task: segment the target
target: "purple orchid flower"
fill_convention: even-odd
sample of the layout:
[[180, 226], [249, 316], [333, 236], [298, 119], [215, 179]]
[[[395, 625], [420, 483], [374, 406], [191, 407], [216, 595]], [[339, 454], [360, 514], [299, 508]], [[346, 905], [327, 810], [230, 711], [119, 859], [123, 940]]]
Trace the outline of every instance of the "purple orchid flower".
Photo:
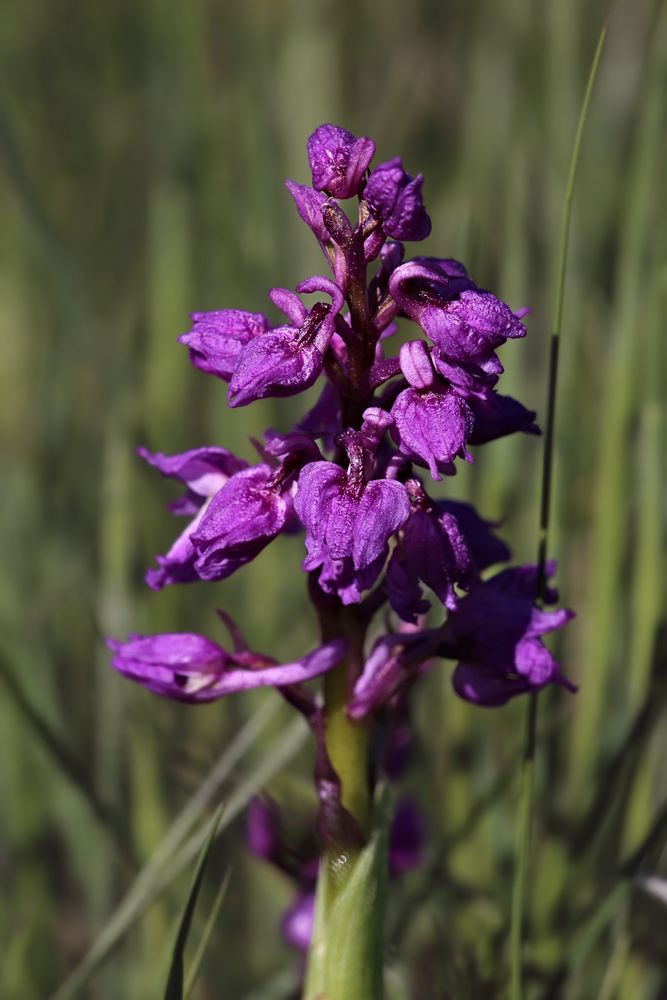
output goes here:
[[[314, 462], [307, 465], [300, 474], [295, 502], [296, 511], [306, 530], [306, 546], [308, 553], [304, 568], [311, 570], [324, 566], [326, 583], [333, 589], [336, 564], [344, 564], [343, 577], [366, 572], [375, 578], [386, 558], [389, 538], [406, 522], [410, 510], [407, 492], [401, 483], [387, 480], [369, 480], [368, 471], [385, 430], [392, 422], [388, 414], [378, 408], [370, 408], [364, 412], [364, 424], [360, 432], [345, 431], [341, 438], [351, 460], [348, 471], [331, 462]], [[343, 587], [350, 598], [350, 583], [346, 581]]]
[[400, 158], [397, 157], [376, 167], [371, 173], [364, 191], [364, 199], [373, 217], [380, 221], [385, 234], [398, 240], [419, 241], [425, 239], [431, 232], [431, 221], [424, 207], [421, 192], [424, 178], [420, 174], [414, 179], [404, 171]]
[[185, 495], [170, 507], [175, 514], [194, 515], [193, 519], [179, 536], [165, 555], [156, 557], [159, 569], [149, 569], [146, 575], [146, 581], [151, 588], [157, 590], [174, 583], [191, 582], [199, 578], [194, 566], [197, 554], [191, 540], [205, 512], [210, 498], [218, 492], [233, 475], [247, 467], [247, 462], [238, 458], [223, 448], [201, 448], [170, 456], [159, 453], [152, 453], [142, 447], [137, 450], [141, 457], [165, 476], [176, 478], [185, 484], [187, 488]]
[[502, 395], [490, 388], [478, 392], [462, 394], [473, 415], [473, 428], [468, 441], [473, 445], [480, 445], [517, 432], [540, 436], [541, 431], [535, 420], [536, 414], [511, 397]]
[[409, 631], [405, 630], [378, 638], [366, 660], [363, 670], [354, 687], [353, 695], [346, 709], [351, 719], [360, 720], [390, 703], [399, 696], [404, 696], [407, 690], [431, 667], [432, 659], [438, 649], [439, 631], [435, 629], [422, 629], [418, 627]]
[[[230, 309], [192, 313], [192, 328], [180, 337], [196, 367], [229, 382], [228, 404], [235, 408], [270, 397], [292, 397], [319, 384], [317, 403], [291, 426], [252, 442], [260, 457], [252, 466], [221, 448], [201, 448], [171, 456], [139, 450], [149, 464], [184, 484], [185, 493], [171, 508], [190, 519], [186, 528], [146, 578], [154, 590], [176, 582], [223, 580], [252, 560], [280, 534], [304, 529], [309, 592], [324, 642], [300, 659], [283, 664], [250, 649], [235, 624], [221, 611], [231, 634], [231, 652], [202, 635], [186, 632], [108, 640], [116, 670], [155, 693], [181, 701], [202, 703], [256, 687], [271, 686], [307, 720], [315, 739], [317, 818], [306, 841], [286, 842], [278, 808], [264, 801], [252, 805], [248, 820], [249, 848], [288, 875], [294, 885], [294, 901], [282, 918], [283, 937], [300, 950], [310, 947], [317, 878], [324, 880], [321, 898], [329, 898], [333, 866], [318, 864], [318, 853], [350, 858], [350, 871], [371, 827], [374, 776], [398, 777], [407, 766], [412, 738], [409, 716], [410, 688], [440, 659], [454, 660], [453, 686], [462, 699], [493, 707], [554, 682], [570, 687], [542, 636], [566, 624], [573, 612], [538, 607], [536, 567], [511, 568], [483, 581], [482, 571], [509, 558], [509, 550], [471, 506], [428, 495], [420, 467], [437, 481], [456, 472], [456, 458], [472, 461], [468, 449], [514, 432], [539, 433], [532, 410], [495, 390], [503, 368], [495, 352], [509, 339], [524, 337], [523, 314], [477, 286], [459, 261], [429, 256], [405, 261], [403, 241], [425, 239], [432, 227], [422, 199], [423, 176], [407, 174], [398, 156], [370, 170], [376, 144], [332, 124], [324, 124], [307, 139], [312, 186], [286, 182], [300, 217], [316, 238], [334, 278], [313, 276], [292, 290], [274, 287], [269, 298], [285, 317], [274, 327], [263, 314]], [[423, 858], [424, 821], [412, 802], [399, 802], [390, 835], [389, 869], [396, 876]], [[421, 327], [399, 348], [390, 346], [402, 319]], [[431, 601], [446, 612], [438, 628], [424, 627]], [[304, 684], [336, 668], [338, 674], [317, 691]], [[372, 736], [367, 745], [351, 735], [361, 719]], [[377, 626], [377, 616], [386, 605], [386, 626]], [[344, 207], [336, 200], [356, 197], [355, 205]], [[540, 587], [546, 604], [557, 595]]]
[[286, 312], [294, 325], [277, 328], [250, 341], [241, 351], [230, 383], [228, 397], [230, 407], [241, 406], [269, 396], [280, 397], [291, 396], [308, 388], [317, 380], [323, 369], [325, 355], [334, 332], [335, 319], [344, 302], [343, 294], [337, 285], [328, 278], [321, 276], [303, 282], [296, 288], [301, 294], [322, 291], [332, 297], [332, 307], [318, 301], [308, 312], [296, 297], [282, 289], [274, 290], [272, 298]]
[[286, 528], [293, 512], [292, 490], [290, 478], [282, 466], [277, 472], [267, 464], [261, 463], [238, 473], [229, 479], [211, 501], [190, 538], [196, 552], [194, 567], [198, 576], [205, 580], [222, 580], [253, 559], [279, 534]]
[[298, 661], [281, 665], [263, 655], [246, 651], [230, 654], [213, 641], [194, 633], [172, 633], [152, 636], [132, 636], [124, 643], [109, 638], [108, 644], [113, 652], [112, 666], [121, 673], [155, 693], [183, 702], [200, 703], [215, 700], [229, 694], [265, 686], [279, 687], [301, 683], [327, 672], [341, 660], [345, 652], [345, 643], [337, 640], [323, 645]]
[[473, 413], [464, 399], [453, 389], [447, 386], [436, 376], [426, 345], [421, 341], [413, 341], [402, 346], [400, 352], [400, 367], [410, 386], [398, 395], [391, 410], [395, 423], [395, 434], [401, 453], [418, 462], [427, 464], [434, 480], [441, 480], [440, 472], [454, 473], [453, 460], [458, 455], [471, 462], [471, 458], [465, 446], [473, 431]]
[[402, 265], [393, 272], [390, 281], [390, 293], [400, 308], [409, 318], [416, 321], [439, 349], [446, 360], [455, 365], [462, 364], [485, 375], [495, 376], [502, 373], [503, 368], [494, 351], [508, 339], [526, 336], [525, 327], [506, 304], [490, 293], [477, 289], [469, 279], [455, 270], [454, 262], [426, 259], [412, 261]]
[[347, 199], [359, 193], [366, 172], [375, 153], [375, 143], [370, 139], [365, 137], [357, 138], [345, 129], [331, 124], [323, 124], [309, 138], [307, 144], [308, 157], [312, 173], [313, 186], [316, 191], [322, 191], [334, 198]]
[[262, 313], [253, 313], [232, 309], [224, 309], [216, 311], [192, 313], [193, 326], [191, 330], [179, 337], [178, 341], [188, 347], [191, 363], [199, 369], [229, 382], [232, 376], [242, 349], [255, 338], [267, 332], [270, 328], [269, 320]]
[[[572, 690], [576, 689], [560, 674], [560, 664], [542, 642], [540, 636], [562, 627], [574, 617], [574, 612], [568, 609], [545, 611], [536, 607], [537, 583], [537, 566], [524, 566], [505, 570], [479, 586], [461, 601], [456, 612], [451, 615], [442, 631], [444, 656], [460, 660], [454, 672], [453, 683], [456, 692], [465, 699], [484, 706], [500, 706], [514, 696], [539, 689], [550, 683], [560, 683]], [[555, 572], [555, 564], [549, 563], [548, 576]]]
[[509, 559], [511, 555], [509, 547], [490, 530], [498, 525], [482, 518], [472, 505], [460, 501], [444, 500], [433, 501], [433, 506], [436, 511], [453, 515], [464, 538], [467, 549], [478, 573], [491, 566]]
[[411, 514], [403, 529], [398, 543], [392, 555], [387, 574], [387, 586], [390, 604], [399, 617], [405, 621], [416, 623], [419, 616], [427, 611], [429, 606], [423, 599], [420, 582], [431, 588], [444, 606], [453, 611], [459, 605], [455, 585], [467, 590], [477, 581], [477, 575], [466, 538], [454, 514], [433, 504], [417, 481], [411, 480], [406, 485], [412, 504]]

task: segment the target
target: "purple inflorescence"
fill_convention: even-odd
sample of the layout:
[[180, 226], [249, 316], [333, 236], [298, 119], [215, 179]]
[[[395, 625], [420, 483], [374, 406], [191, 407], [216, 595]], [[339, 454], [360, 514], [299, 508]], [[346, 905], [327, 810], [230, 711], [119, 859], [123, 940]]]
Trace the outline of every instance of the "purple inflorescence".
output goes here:
[[[446, 655], [458, 661], [453, 680], [456, 693], [477, 704], [499, 704], [513, 696], [561, 679], [557, 662], [541, 643], [540, 634], [565, 623], [571, 613], [538, 611], [536, 574], [514, 569], [483, 581], [482, 570], [509, 558], [509, 551], [470, 506], [431, 496], [429, 482], [455, 474], [457, 461], [473, 461], [472, 447], [515, 432], [539, 433], [533, 411], [495, 389], [503, 369], [496, 352], [507, 340], [525, 336], [521, 315], [490, 292], [479, 288], [458, 260], [431, 256], [406, 260], [403, 241], [426, 239], [432, 227], [422, 199], [423, 177], [408, 174], [397, 156], [372, 168], [375, 142], [326, 123], [310, 136], [307, 146], [313, 186], [286, 182], [300, 216], [317, 237], [332, 275], [310, 277], [293, 290], [274, 288], [268, 297], [285, 319], [273, 324], [263, 313], [229, 309], [192, 313], [192, 330], [180, 337], [196, 367], [229, 383], [229, 406], [244, 406], [262, 398], [293, 396], [319, 383], [320, 399], [288, 433], [268, 432], [257, 464], [251, 464], [220, 447], [206, 447], [171, 456], [140, 449], [141, 456], [163, 474], [181, 480], [187, 491], [171, 508], [190, 522], [145, 578], [154, 590], [182, 582], [223, 580], [254, 559], [280, 534], [305, 528], [304, 571], [311, 575], [310, 597], [358, 606], [366, 625], [386, 601], [399, 623], [416, 627], [435, 599], [448, 615], [441, 627], [441, 644], [427, 643], [429, 658]], [[206, 700], [246, 684], [243, 665], [201, 637], [172, 635], [114, 643], [114, 666], [158, 693], [189, 700]], [[419, 644], [411, 634], [405, 648], [388, 634], [375, 649], [357, 683], [364, 695], [349, 702], [351, 716], [383, 703], [419, 672]], [[281, 683], [291, 670], [273, 665], [256, 671], [256, 684]], [[414, 322], [412, 339], [391, 348], [400, 317]], [[339, 202], [355, 198], [356, 220]], [[369, 262], [378, 258], [373, 278], [368, 277]], [[187, 662], [180, 674], [174, 663]]]
[[[313, 186], [286, 181], [298, 214], [319, 243], [331, 275], [309, 277], [293, 290], [274, 287], [268, 297], [283, 318], [229, 308], [192, 314], [192, 328], [180, 337], [195, 367], [228, 383], [229, 407], [241, 407], [266, 398], [292, 397], [317, 385], [320, 392], [290, 430], [266, 432], [252, 463], [219, 447], [202, 447], [172, 456], [140, 449], [140, 455], [163, 475], [180, 480], [186, 493], [171, 506], [188, 524], [145, 578], [155, 591], [177, 583], [223, 580], [254, 559], [280, 535], [303, 531], [305, 547], [302, 564], [321, 626], [322, 645], [286, 664], [250, 650], [225, 614], [233, 639], [233, 653], [199, 634], [173, 633], [109, 641], [115, 669], [152, 691], [181, 701], [205, 702], [254, 687], [273, 686], [307, 719], [316, 736], [320, 833], [334, 843], [363, 839], [361, 825], [343, 805], [342, 784], [329, 758], [322, 699], [303, 684], [342, 665], [348, 697], [339, 708], [350, 724], [380, 716], [389, 742], [368, 772], [394, 774], [408, 744], [408, 692], [438, 658], [454, 661], [453, 686], [458, 695], [476, 705], [495, 706], [554, 682], [571, 688], [541, 638], [573, 617], [569, 610], [546, 610], [537, 600], [556, 601], [534, 567], [514, 567], [489, 575], [490, 568], [511, 558], [506, 545], [470, 505], [433, 495], [434, 485], [455, 474], [460, 461], [472, 462], [474, 447], [515, 432], [539, 434], [534, 412], [496, 389], [503, 370], [497, 352], [508, 341], [526, 336], [523, 315], [477, 284], [458, 260], [431, 255], [407, 259], [403, 242], [427, 239], [432, 227], [422, 199], [423, 176], [407, 174], [399, 157], [371, 167], [375, 142], [327, 123], [316, 130], [306, 144]], [[303, 948], [312, 928], [314, 870], [311, 863], [295, 875], [299, 893], [283, 924], [286, 938]], [[410, 868], [421, 852], [421, 821], [407, 806], [397, 819], [394, 870]], [[286, 865], [271, 816], [258, 804], [252, 816], [252, 850], [278, 864]], [[400, 322], [412, 321], [402, 346], [395, 342]]]

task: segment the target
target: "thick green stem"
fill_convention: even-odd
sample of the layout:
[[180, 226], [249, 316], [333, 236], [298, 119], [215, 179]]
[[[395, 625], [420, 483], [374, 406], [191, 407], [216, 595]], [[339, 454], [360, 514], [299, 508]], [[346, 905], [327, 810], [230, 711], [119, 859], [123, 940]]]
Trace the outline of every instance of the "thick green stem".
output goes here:
[[[363, 667], [365, 627], [354, 610], [338, 606], [334, 611], [320, 612], [323, 639], [335, 635], [346, 638], [348, 642], [348, 652], [344, 660], [325, 677], [324, 687], [325, 705], [325, 739], [330, 761], [341, 782], [342, 805], [350, 812], [364, 833], [368, 832], [370, 816], [370, 796], [367, 761], [368, 723], [352, 721], [347, 715], [346, 708], [350, 701], [353, 686]], [[346, 844], [331, 844], [326, 852], [321, 877], [328, 881], [326, 897], [331, 905], [351, 872], [360, 849]]]
[[[347, 639], [348, 652], [344, 660], [326, 675], [324, 685], [325, 707], [325, 740], [330, 761], [340, 780], [342, 803], [367, 837], [371, 831], [371, 805], [367, 758], [368, 740], [368, 723], [350, 720], [346, 711], [355, 681], [362, 670], [366, 625], [356, 608], [344, 608], [337, 599], [331, 599], [322, 594], [315, 580], [311, 577], [311, 595], [319, 612], [323, 642], [335, 636]], [[346, 912], [346, 888], [356, 896], [354, 873], [359, 868], [364, 898], [379, 899], [384, 869], [374, 864], [362, 873], [364, 853], [363, 845], [340, 842], [328, 844], [321, 860], [317, 891], [316, 916], [304, 992], [305, 1000], [314, 1000], [324, 995], [330, 1000], [347, 1000], [350, 991], [341, 993], [329, 980], [340, 953], [355, 955], [359, 947], [366, 959], [373, 952], [376, 965], [381, 947], [381, 933], [376, 934], [377, 944], [369, 947], [358, 930], [352, 931], [360, 940], [350, 944], [345, 926], [347, 918], [339, 913], [341, 905]], [[335, 956], [331, 950], [334, 924], [337, 928]], [[374, 913], [372, 920], [381, 928], [381, 913]], [[354, 979], [353, 962], [348, 974]]]
[[349, 701], [351, 679], [358, 676], [360, 663], [359, 650], [353, 650], [341, 664], [327, 675], [324, 686], [325, 694], [326, 742], [331, 762], [341, 781], [342, 787], [342, 803], [356, 819], [363, 831], [367, 829], [369, 817], [369, 793], [367, 769], [367, 749], [368, 735], [366, 723], [351, 721], [346, 713], [346, 706]]

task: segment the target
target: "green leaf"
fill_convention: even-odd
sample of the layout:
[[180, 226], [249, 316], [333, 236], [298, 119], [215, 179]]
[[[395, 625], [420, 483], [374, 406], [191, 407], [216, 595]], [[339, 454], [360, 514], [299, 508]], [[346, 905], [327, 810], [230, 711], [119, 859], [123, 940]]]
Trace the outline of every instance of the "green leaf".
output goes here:
[[212, 934], [220, 909], [225, 898], [232, 870], [228, 870], [221, 883], [213, 905], [186, 978], [184, 994], [187, 998], [193, 989], [207, 946]]
[[315, 925], [309, 963], [307, 983], [304, 997], [310, 1000], [323, 996], [328, 1000], [380, 1000], [382, 993], [383, 967], [383, 936], [387, 873], [388, 832], [391, 807], [389, 793], [385, 791], [381, 796], [376, 813], [376, 820], [370, 840], [358, 856], [349, 877], [334, 899], [330, 899], [332, 880], [321, 877], [318, 881]]
[[164, 1000], [184, 1000], [184, 952], [197, 900], [201, 886], [208, 857], [217, 833], [224, 807], [222, 804], [216, 812], [207, 840], [200, 853], [190, 889], [181, 916], [172, 955], [171, 963], [164, 996]]

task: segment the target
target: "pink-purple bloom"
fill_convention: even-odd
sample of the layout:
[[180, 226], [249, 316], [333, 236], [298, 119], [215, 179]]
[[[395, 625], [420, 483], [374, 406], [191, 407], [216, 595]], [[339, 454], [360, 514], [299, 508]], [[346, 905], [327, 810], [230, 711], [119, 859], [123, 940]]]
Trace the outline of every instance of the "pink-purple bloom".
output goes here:
[[503, 368], [495, 352], [506, 340], [525, 336], [526, 328], [507, 305], [491, 293], [476, 288], [457, 261], [423, 258], [403, 264], [392, 273], [389, 285], [391, 295], [404, 313], [417, 323], [438, 348], [445, 359], [453, 365], [461, 364], [483, 375], [499, 376]]
[[375, 143], [370, 139], [365, 137], [357, 138], [345, 129], [331, 124], [326, 124], [319, 127], [310, 137], [307, 144], [308, 156], [312, 174], [313, 188], [336, 198], [346, 199], [358, 194], [366, 172], [375, 153]]
[[187, 485], [186, 493], [177, 501], [169, 505], [175, 514], [195, 517], [181, 533], [165, 555], [156, 557], [158, 568], [149, 569], [146, 575], [146, 581], [151, 588], [158, 590], [169, 584], [198, 580], [195, 564], [197, 554], [191, 540], [192, 533], [196, 530], [210, 500], [225, 484], [234, 475], [247, 467], [247, 463], [224, 449], [212, 447], [193, 449], [186, 452], [170, 456], [159, 453], [152, 453], [142, 447], [137, 450], [141, 457], [165, 476], [175, 478]]
[[195, 570], [201, 579], [212, 580], [223, 579], [254, 558], [285, 528], [293, 509], [290, 487], [265, 463], [241, 471], [233, 476], [213, 498], [191, 536], [191, 542], [196, 552]]
[[427, 464], [434, 480], [441, 480], [440, 472], [452, 473], [455, 456], [471, 460], [465, 445], [472, 435], [474, 424], [473, 412], [461, 395], [436, 376], [423, 340], [402, 345], [400, 356], [401, 368], [409, 385], [396, 399], [391, 410], [395, 425], [395, 435], [401, 453], [419, 463]]
[[215, 311], [192, 313], [193, 326], [191, 330], [178, 338], [180, 343], [188, 347], [192, 364], [204, 372], [215, 375], [228, 382], [233, 373], [242, 349], [256, 337], [265, 333], [271, 328], [268, 320], [262, 313], [252, 313], [234, 309], [223, 309]]
[[[410, 176], [397, 156], [373, 167], [374, 141], [326, 123], [309, 136], [307, 148], [312, 184], [286, 183], [300, 217], [318, 241], [331, 274], [311, 276], [292, 289], [272, 288], [268, 298], [283, 317], [275, 322], [260, 313], [228, 308], [192, 314], [192, 328], [180, 337], [195, 367], [228, 383], [228, 406], [241, 407], [269, 398], [294, 397], [317, 386], [291, 427], [265, 431], [252, 464], [215, 444], [170, 455], [139, 449], [141, 457], [165, 476], [179, 480], [186, 492], [170, 508], [188, 519], [184, 529], [145, 577], [150, 587], [226, 579], [252, 561], [280, 534], [301, 534], [308, 593], [321, 628], [308, 653], [285, 664], [251, 649], [226, 614], [233, 650], [191, 631], [108, 640], [116, 671], [159, 695], [196, 704], [260, 687], [272, 687], [307, 720], [314, 736], [318, 835], [328, 848], [357, 850], [365, 840], [365, 818], [352, 814], [331, 746], [330, 690], [347, 691], [344, 703], [334, 705], [346, 726], [364, 720], [372, 734], [367, 774], [394, 779], [406, 769], [410, 745], [410, 691], [425, 673], [444, 660], [455, 663], [452, 680], [455, 693], [473, 705], [496, 706], [554, 683], [571, 688], [543, 637], [571, 620], [571, 610], [547, 608], [557, 596], [539, 583], [537, 567], [512, 567], [488, 576], [489, 568], [510, 559], [510, 550], [472, 506], [429, 492], [472, 457], [469, 449], [515, 432], [539, 434], [534, 412], [496, 389], [504, 370], [496, 351], [526, 334], [522, 316], [491, 292], [479, 288], [462, 263], [446, 256], [405, 259], [404, 243], [429, 236], [432, 224], [422, 198], [423, 176]], [[248, 841], [251, 851], [281, 869], [294, 883], [294, 898], [281, 923], [286, 941], [306, 950], [312, 935], [318, 848], [314, 831], [298, 845], [286, 843], [278, 808], [259, 799], [248, 812]], [[389, 869], [395, 876], [422, 861], [425, 821], [412, 802], [398, 805], [390, 836]], [[316, 679], [337, 669], [336, 685], [324, 684], [325, 700]], [[413, 324], [401, 347], [395, 335], [405, 320]], [[286, 635], [294, 624], [285, 616]]]
[[[514, 696], [539, 689], [552, 682], [560, 683], [573, 690], [572, 685], [561, 675], [558, 661], [541, 640], [543, 635], [564, 626], [575, 615], [569, 608], [549, 611], [537, 607], [537, 568], [532, 565], [507, 569], [483, 583], [463, 599], [442, 630], [443, 646], [448, 658], [460, 660], [453, 675], [454, 688], [462, 698], [484, 706], [502, 705]], [[552, 563], [548, 569], [553, 572], [555, 567]]]
[[377, 167], [371, 173], [364, 191], [364, 197], [372, 216], [380, 222], [385, 234], [398, 240], [419, 241], [425, 239], [431, 232], [431, 221], [423, 205], [421, 190], [423, 183], [423, 175], [413, 178], [404, 171], [400, 158], [397, 157]]
[[[268, 295], [285, 320], [274, 326], [263, 313], [226, 308], [192, 314], [192, 329], [180, 337], [196, 367], [229, 383], [229, 406], [244, 406], [267, 397], [295, 396], [320, 382], [320, 399], [286, 432], [267, 431], [254, 466], [218, 446], [196, 448], [173, 456], [139, 449], [148, 464], [185, 484], [185, 494], [170, 506], [189, 521], [146, 579], [154, 590], [175, 583], [224, 580], [252, 560], [281, 533], [305, 529], [303, 570], [310, 575], [314, 603], [326, 599], [342, 607], [358, 605], [368, 617], [387, 603], [398, 624], [369, 653], [348, 709], [354, 717], [368, 714], [405, 692], [433, 658], [455, 658], [454, 685], [460, 696], [480, 704], [496, 704], [560, 678], [558, 664], [540, 640], [543, 633], [566, 623], [572, 612], [539, 610], [529, 570], [510, 569], [484, 582], [481, 572], [509, 556], [509, 550], [471, 506], [429, 495], [419, 476], [424, 467], [435, 482], [457, 471], [456, 458], [472, 461], [469, 449], [514, 432], [539, 433], [534, 412], [495, 388], [503, 370], [496, 351], [508, 341], [526, 335], [521, 316], [491, 292], [479, 288], [459, 260], [435, 256], [405, 260], [404, 240], [422, 240], [432, 227], [422, 196], [423, 176], [409, 176], [398, 156], [372, 167], [375, 143], [330, 123], [317, 128], [306, 143], [312, 183], [286, 182], [300, 216], [317, 238], [332, 273], [302, 280], [295, 291], [275, 287]], [[163, 693], [199, 701], [243, 686], [245, 675], [283, 688], [311, 667], [301, 660], [281, 674], [277, 664], [245, 661], [251, 653], [229, 654], [203, 636], [177, 634], [135, 639], [113, 646], [118, 669]], [[416, 323], [415, 334], [397, 351], [391, 344], [399, 315]], [[435, 601], [446, 618], [435, 631], [422, 629], [422, 618]], [[379, 267], [369, 281], [366, 264], [379, 256]], [[345, 199], [356, 199], [352, 214], [339, 204]]]
[[[382, 410], [370, 409], [365, 412], [362, 429], [344, 436], [350, 462], [347, 470], [332, 462], [313, 462], [304, 467], [299, 477], [295, 508], [306, 529], [306, 545], [308, 556], [303, 567], [309, 570], [325, 567], [324, 580], [330, 593], [348, 591], [353, 582], [348, 578], [366, 572], [368, 579], [356, 579], [360, 590], [373, 583], [386, 559], [389, 540], [404, 524], [410, 512], [408, 496], [403, 484], [386, 479], [369, 479], [368, 474], [384, 430], [392, 424], [391, 417]], [[343, 570], [341, 584], [336, 583], [337, 567]]]
[[131, 636], [125, 643], [110, 639], [108, 644], [113, 653], [112, 665], [121, 673], [155, 693], [180, 701], [196, 703], [212, 701], [230, 694], [265, 686], [279, 687], [301, 683], [327, 672], [340, 661], [345, 651], [344, 641], [333, 641], [322, 646], [295, 662], [280, 665], [268, 657], [248, 651], [229, 653], [216, 643], [200, 635], [191, 633], [171, 633], [151, 636]]
[[291, 310], [292, 325], [280, 327], [249, 340], [239, 353], [230, 382], [228, 397], [230, 406], [240, 406], [270, 396], [290, 396], [309, 388], [322, 373], [325, 355], [334, 331], [335, 318], [344, 302], [343, 295], [335, 283], [328, 278], [311, 278], [296, 289], [303, 294], [322, 290], [332, 297], [332, 306], [319, 302], [308, 311], [289, 293], [278, 300], [283, 311]]

